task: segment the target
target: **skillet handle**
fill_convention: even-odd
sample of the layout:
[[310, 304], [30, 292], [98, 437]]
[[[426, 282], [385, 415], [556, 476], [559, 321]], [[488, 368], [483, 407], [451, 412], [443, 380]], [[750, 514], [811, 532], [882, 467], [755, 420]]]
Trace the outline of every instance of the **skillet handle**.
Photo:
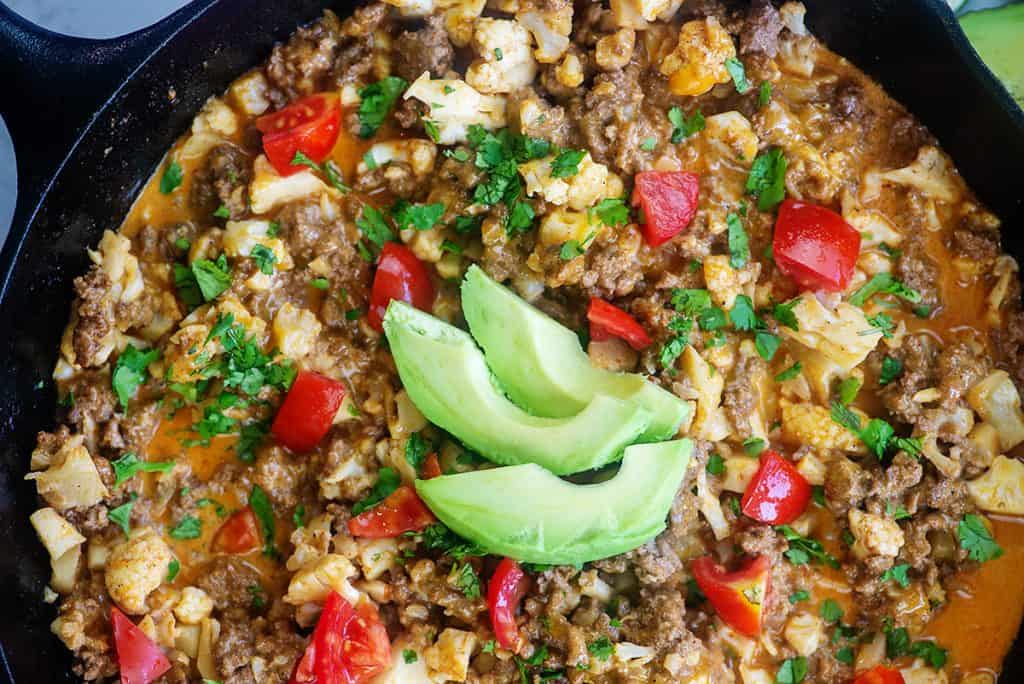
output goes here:
[[[114, 39], [98, 40], [73, 37], [55, 33], [22, 18], [0, 1], [0, 72], [4, 73], [4, 96], [0, 98], [0, 112], [8, 128], [16, 154], [18, 177], [18, 201], [13, 225], [15, 229], [26, 227], [42, 193], [91, 118], [143, 62], [181, 28], [205, 11], [215, 0], [196, 0], [150, 27]], [[84, 183], [102, 179], [82, 179]]]

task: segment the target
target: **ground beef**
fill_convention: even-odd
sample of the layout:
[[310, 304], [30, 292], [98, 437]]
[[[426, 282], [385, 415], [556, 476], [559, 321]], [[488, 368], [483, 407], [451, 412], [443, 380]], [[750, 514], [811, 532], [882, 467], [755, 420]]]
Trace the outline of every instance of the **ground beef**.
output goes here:
[[[642, 152], [640, 145], [644, 139], [650, 135], [653, 128], [637, 118], [645, 96], [640, 82], [641, 68], [634, 63], [624, 69], [608, 73], [599, 74], [594, 80], [594, 87], [582, 98], [575, 100], [570, 110], [570, 116], [576, 121], [585, 146], [589, 149], [594, 160], [607, 165], [618, 173], [634, 173]], [[659, 118], [668, 122], [662, 112]]]
[[762, 52], [772, 57], [776, 55], [778, 51], [779, 35], [784, 27], [778, 11], [769, 0], [754, 0], [748, 10], [740, 36], [740, 53], [744, 54]]
[[191, 188], [191, 203], [198, 209], [211, 213], [221, 207], [226, 207], [231, 219], [236, 220], [243, 218], [248, 212], [248, 185], [252, 176], [252, 162], [248, 154], [241, 148], [231, 143], [222, 143], [211, 149], [202, 165], [195, 173]]
[[674, 681], [688, 681], [694, 665], [700, 662], [702, 656], [707, 657], [707, 650], [701, 642], [688, 628], [685, 622], [686, 614], [686, 605], [681, 592], [673, 590], [645, 590], [641, 591], [637, 603], [627, 618], [623, 621], [622, 632], [624, 639], [634, 643], [648, 645], [664, 653], [673, 653], [679, 656], [682, 663], [686, 663], [691, 668], [673, 674], [682, 678]]
[[106, 589], [102, 573], [80, 579], [69, 596], [61, 604], [58, 616], [61, 623], [54, 625], [55, 634], [75, 653], [76, 661], [72, 668], [76, 675], [87, 681], [109, 678], [117, 674], [118, 668], [110, 634], [108, 617], [109, 607]]
[[106, 362], [109, 354], [109, 338], [114, 329], [115, 316], [112, 301], [109, 293], [111, 284], [104, 271], [98, 266], [93, 266], [87, 274], [74, 279], [74, 285], [78, 300], [76, 312], [78, 319], [73, 331], [72, 342], [77, 364], [85, 368], [97, 367]]
[[339, 19], [331, 12], [327, 12], [321, 20], [307, 26], [300, 27], [287, 43], [275, 46], [266, 67], [266, 75], [272, 87], [271, 99], [277, 109], [289, 102], [325, 89], [325, 79], [332, 69], [341, 38]]
[[792, 607], [788, 600], [794, 586], [793, 566], [785, 558], [783, 554], [789, 547], [788, 542], [769, 525], [752, 524], [734, 536], [735, 544], [745, 553], [751, 556], [764, 556], [769, 559], [772, 570], [770, 584], [771, 588], [766, 601], [762, 607], [763, 623], [766, 628], [773, 631], [781, 630]]
[[838, 125], [867, 125], [874, 115], [863, 86], [859, 82], [852, 80], [846, 80], [838, 83], [831, 91], [832, 95], [830, 100], [831, 112]]
[[886, 409], [904, 423], [913, 424], [922, 413], [922, 405], [912, 399], [918, 391], [937, 385], [936, 364], [939, 351], [933, 338], [926, 335], [907, 335], [899, 349], [888, 353], [903, 363], [903, 373], [895, 380], [880, 389], [880, 394]]
[[97, 426], [110, 420], [119, 406], [118, 401], [111, 387], [109, 371], [105, 369], [76, 374], [69, 385], [68, 390], [71, 403], [66, 418], [74, 427], [76, 433], [90, 434]]
[[196, 580], [196, 585], [207, 593], [213, 601], [217, 610], [239, 609], [246, 610], [250, 608], [253, 602], [253, 587], [260, 586], [260, 576], [256, 570], [242, 560], [232, 556], [220, 556], [210, 562]]
[[974, 384], [984, 378], [991, 371], [991, 363], [987, 349], [980, 343], [972, 339], [962, 339], [944, 348], [938, 359], [937, 372], [941, 397], [940, 404], [945, 410], [964, 405], [964, 399], [967, 392]]
[[324, 213], [322, 205], [317, 199], [307, 199], [290, 203], [283, 208], [276, 218], [279, 237], [284, 240], [291, 256], [301, 262], [311, 261], [319, 254], [341, 246], [345, 241], [345, 231], [340, 219], [327, 217]]
[[356, 180], [355, 189], [362, 193], [371, 194], [386, 192], [403, 199], [411, 199], [429, 184], [432, 177], [417, 177], [408, 163], [397, 161], [393, 161], [384, 166], [375, 168], [362, 173]]
[[336, 85], [355, 83], [366, 83], [376, 80], [373, 73], [375, 61], [374, 56], [375, 41], [374, 33], [386, 18], [388, 7], [380, 3], [374, 3], [356, 9], [351, 16], [342, 23], [341, 32], [345, 39], [345, 44], [339, 51], [332, 68], [332, 78]]
[[642, 236], [635, 226], [614, 231], [603, 231], [586, 252], [586, 268], [579, 278], [579, 283], [587, 295], [604, 299], [615, 299], [632, 294], [644, 279], [644, 268], [638, 257], [642, 246]]
[[452, 67], [454, 59], [454, 49], [448, 38], [442, 17], [435, 15], [427, 18], [425, 27], [416, 31], [405, 31], [395, 39], [393, 50], [393, 73], [411, 83], [425, 72], [429, 72], [432, 78], [440, 78]]
[[838, 457], [831, 462], [826, 470], [824, 484], [826, 497], [830, 507], [837, 514], [841, 515], [851, 508], [857, 507], [870, 494], [872, 487], [871, 475], [850, 459], [843, 457]]
[[226, 683], [240, 684], [244, 682], [256, 682], [249, 666], [255, 653], [255, 635], [252, 622], [247, 610], [232, 609], [223, 612], [219, 619], [221, 626], [220, 635], [215, 645], [214, 654], [217, 660], [217, 666]]
[[722, 404], [734, 428], [734, 432], [743, 439], [747, 439], [753, 435], [750, 424], [750, 419], [759, 408], [759, 396], [754, 384], [753, 379], [767, 373], [767, 366], [760, 357], [747, 356], [741, 358], [732, 370], [729, 380], [725, 385]]
[[299, 501], [304, 491], [312, 488], [312, 492], [307, 494], [306, 498], [315, 498], [315, 483], [309, 461], [291, 456], [281, 447], [275, 445], [262, 451], [256, 461], [255, 465], [254, 480], [264, 490], [274, 506], [281, 512], [290, 511]]

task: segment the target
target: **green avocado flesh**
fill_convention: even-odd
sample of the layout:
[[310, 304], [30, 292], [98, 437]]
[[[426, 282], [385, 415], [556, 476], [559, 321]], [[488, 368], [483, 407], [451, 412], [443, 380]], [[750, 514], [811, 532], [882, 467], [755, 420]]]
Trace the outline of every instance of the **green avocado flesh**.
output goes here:
[[450, 529], [495, 555], [504, 555], [520, 561], [548, 564], [578, 564], [616, 555], [636, 548], [665, 530], [666, 518], [689, 463], [693, 443], [686, 439], [627, 447], [618, 473], [611, 479], [598, 484], [582, 485], [571, 484], [532, 464], [489, 469], [416, 481], [416, 489], [433, 513]]
[[989, 67], [1003, 83], [1017, 101], [1024, 106], [1024, 4], [1012, 4], [996, 9], [968, 13], [961, 20], [961, 25], [976, 50]]
[[473, 336], [484, 350], [487, 364], [511, 399], [536, 415], [556, 418], [576, 415], [600, 394], [636, 403], [651, 413], [650, 424], [641, 437], [641, 441], [657, 441], [675, 436], [691, 407], [686, 402], [637, 374], [615, 373], [593, 366], [574, 332], [538, 310], [488, 276], [479, 267], [471, 266], [461, 287], [463, 311]]
[[617, 459], [625, 446], [635, 441], [648, 427], [650, 414], [638, 405], [606, 396], [597, 396], [575, 416], [567, 418], [548, 418], [529, 415], [508, 400], [495, 384], [482, 354], [468, 334], [432, 316], [398, 301], [393, 301], [388, 307], [384, 320], [384, 330], [403, 384], [413, 402], [428, 420], [444, 429], [489, 460], [504, 465], [537, 464], [559, 475], [576, 473], [600, 467]]

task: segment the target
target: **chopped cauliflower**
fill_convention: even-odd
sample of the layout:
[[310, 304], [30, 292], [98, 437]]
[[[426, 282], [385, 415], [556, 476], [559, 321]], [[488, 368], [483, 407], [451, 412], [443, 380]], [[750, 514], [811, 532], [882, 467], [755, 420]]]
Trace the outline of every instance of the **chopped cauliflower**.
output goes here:
[[783, 334], [808, 348], [819, 352], [848, 372], [861, 363], [882, 338], [882, 333], [874, 328], [867, 320], [865, 313], [859, 308], [844, 302], [839, 303], [834, 311], [827, 310], [815, 296], [803, 296], [792, 310], [799, 323], [798, 331], [786, 326], [781, 328]]
[[877, 169], [872, 169], [866, 172], [862, 183], [861, 199], [865, 201], [878, 197], [882, 184], [896, 184], [912, 188], [926, 196], [939, 201], [954, 202], [962, 195], [961, 186], [954, 168], [948, 156], [933, 146], [922, 146], [918, 151], [915, 161], [905, 167], [883, 172]]
[[171, 550], [157, 532], [147, 528], [113, 548], [107, 561], [105, 579], [108, 592], [117, 605], [128, 614], [139, 615], [147, 612], [147, 599], [150, 593], [159, 587], [166, 576], [168, 565], [173, 559]]
[[447, 627], [438, 637], [436, 643], [426, 648], [423, 653], [425, 662], [432, 679], [436, 681], [448, 681], [461, 682], [465, 681], [468, 674], [469, 661], [477, 643], [477, 637], [475, 633]]
[[277, 206], [293, 201], [329, 191], [328, 186], [310, 170], [306, 169], [285, 177], [280, 176], [264, 155], [259, 155], [254, 162], [254, 176], [249, 188], [251, 210], [256, 214], [268, 213]]
[[696, 393], [697, 405], [691, 430], [694, 437], [714, 442], [724, 440], [730, 433], [729, 422], [721, 406], [721, 396], [724, 389], [724, 378], [722, 373], [713, 371], [709, 365], [692, 346], [688, 345], [681, 356], [683, 373]]
[[180, 158], [184, 160], [197, 159], [204, 157], [210, 149], [229, 140], [238, 131], [239, 125], [238, 116], [224, 101], [216, 97], [211, 97], [204, 105], [202, 109], [193, 121], [190, 133], [181, 147], [179, 153]]
[[251, 257], [253, 249], [260, 245], [270, 250], [274, 256], [273, 267], [278, 270], [287, 270], [293, 267], [292, 259], [282, 239], [269, 236], [271, 225], [270, 221], [260, 220], [244, 220], [242, 221], [226, 221], [223, 239], [223, 245], [225, 254], [230, 257]]
[[457, 47], [466, 47], [472, 41], [475, 23], [485, 9], [487, 0], [439, 0], [438, 5], [444, 9], [443, 17], [445, 27], [450, 41]]
[[[391, 645], [391, 660], [388, 668], [373, 680], [373, 684], [427, 684], [432, 681], [428, 673], [424, 657], [414, 648], [412, 644], [400, 638]], [[417, 657], [405, 657], [408, 652], [414, 653]]]
[[583, 83], [585, 76], [582, 63], [578, 56], [573, 54], [567, 54], [555, 70], [555, 76], [558, 82], [568, 88], [574, 88], [578, 87]]
[[531, 33], [537, 45], [533, 53], [536, 60], [541, 63], [549, 64], [558, 62], [568, 49], [570, 45], [570, 36], [572, 28], [573, 5], [567, 4], [557, 9], [548, 11], [533, 9], [518, 13], [516, 17], [517, 21]]
[[967, 397], [968, 402], [983, 420], [996, 428], [1002, 450], [1006, 451], [1024, 441], [1024, 413], [1021, 409], [1021, 399], [1016, 387], [1007, 372], [997, 369], [969, 389]]
[[278, 310], [274, 318], [272, 328], [272, 338], [276, 347], [284, 356], [296, 360], [303, 358], [311, 352], [322, 327], [322, 325], [312, 311], [295, 307], [289, 302], [285, 302]]
[[825, 639], [824, 626], [821, 620], [814, 614], [801, 612], [793, 615], [787, 620], [784, 630], [784, 636], [786, 641], [797, 654], [807, 657], [814, 653]]
[[213, 601], [205, 591], [193, 586], [187, 586], [182, 590], [181, 595], [173, 609], [174, 615], [184, 624], [199, 624], [201, 620], [210, 616], [214, 606]]
[[747, 166], [751, 165], [758, 152], [758, 139], [749, 120], [737, 111], [729, 111], [707, 117], [703, 137], [706, 143], [716, 150], [721, 158], [743, 162]]
[[114, 302], [128, 303], [138, 298], [144, 290], [144, 284], [137, 257], [131, 254], [131, 242], [128, 238], [109, 230], [105, 230], [100, 242], [98, 251], [88, 250], [89, 258], [101, 267], [110, 282], [110, 296]]
[[725, 472], [722, 482], [722, 490], [740, 493], [744, 493], [752, 480], [759, 467], [759, 461], [745, 456], [727, 457], [724, 462]]
[[855, 508], [849, 511], [848, 518], [851, 532], [855, 539], [852, 549], [854, 555], [861, 559], [871, 556], [897, 556], [905, 541], [903, 532], [897, 523], [892, 519], [879, 515], [864, 512]]
[[52, 508], [42, 508], [30, 515], [30, 521], [40, 540], [49, 553], [52, 560], [57, 560], [72, 549], [78, 547], [86, 541], [85, 537], [80, 534], [75, 527]]
[[481, 18], [476, 22], [472, 45], [478, 56], [466, 69], [466, 82], [478, 91], [487, 94], [508, 93], [531, 84], [537, 74], [537, 64], [530, 50], [531, 38], [526, 28], [512, 20], [487, 18]]
[[228, 93], [236, 106], [248, 116], [255, 117], [264, 114], [271, 106], [269, 95], [270, 86], [263, 71], [259, 69], [255, 69], [235, 80], [229, 88]]
[[[479, 125], [488, 130], [496, 130], [505, 126], [507, 122], [506, 101], [504, 97], [483, 95], [464, 81], [456, 79], [431, 79], [428, 71], [423, 73], [405, 92], [404, 98], [414, 98], [430, 107], [428, 118], [436, 124], [438, 129], [438, 143], [448, 145], [466, 142], [468, 128], [472, 125]], [[377, 157], [374, 151], [374, 160], [383, 163]], [[391, 145], [396, 143], [382, 143], [377, 145]]]
[[324, 556], [296, 572], [291, 579], [287, 592], [283, 599], [286, 603], [297, 605], [308, 603], [321, 603], [332, 590], [337, 592], [350, 603], [354, 605], [359, 601], [361, 594], [350, 584], [349, 579], [357, 573], [356, 569], [345, 556], [331, 553]]
[[540, 244], [550, 246], [563, 244], [570, 240], [576, 240], [583, 249], [587, 248], [593, 240], [596, 227], [592, 225], [586, 212], [563, 209], [555, 209], [544, 216], [541, 221], [538, 235]]
[[374, 580], [379, 578], [393, 566], [398, 555], [398, 548], [394, 539], [385, 538], [383, 539], [359, 539], [359, 561], [364, 578], [368, 580]]
[[659, 69], [662, 74], [669, 77], [669, 88], [675, 95], [694, 96], [706, 93], [717, 84], [728, 82], [730, 77], [725, 65], [726, 61], [736, 56], [735, 46], [729, 34], [713, 16], [705, 19], [686, 22], [680, 29], [679, 40], [675, 50], [662, 60]]
[[678, 0], [611, 0], [610, 5], [613, 20], [616, 26], [624, 28], [639, 29], [646, 29], [649, 23], [674, 12], [673, 8], [679, 5]]
[[[867, 453], [865, 445], [851, 432], [831, 419], [829, 409], [811, 403], [792, 403], [784, 401], [780, 402], [782, 439], [793, 446], [810, 446], [820, 450], [837, 449], [848, 452], [862, 454]], [[856, 409], [851, 409], [861, 418], [862, 423], [866, 424], [865, 416]]]
[[605, 71], [613, 71], [621, 69], [628, 65], [632, 57], [635, 45], [636, 37], [635, 31], [631, 28], [621, 28], [611, 34], [602, 37], [598, 40], [595, 50], [595, 61], [598, 67]]
[[1000, 455], [996, 457], [991, 466], [982, 476], [967, 483], [967, 488], [974, 503], [983, 511], [1012, 515], [1024, 515], [1024, 464], [1017, 459]]
[[403, 17], [423, 17], [433, 12], [437, 4], [434, 0], [384, 0], [385, 3], [396, 8]]
[[[416, 178], [424, 178], [434, 170], [437, 153], [436, 146], [433, 142], [423, 139], [402, 139], [374, 143], [361, 159], [357, 166], [357, 173], [361, 176], [370, 170], [367, 164], [367, 159], [372, 159], [375, 167], [384, 166], [393, 162], [402, 162], [408, 164]], [[433, 107], [441, 102], [434, 100]], [[437, 83], [441, 81], [434, 81], [430, 83]]]
[[736, 269], [731, 266], [728, 255], [713, 255], [706, 257], [703, 261], [703, 272], [707, 287], [715, 304], [727, 311], [733, 307], [737, 295], [745, 294], [753, 299], [754, 289], [760, 270], [760, 264], [754, 263], [747, 264], [743, 269]]
[[81, 435], [77, 435], [68, 439], [54, 455], [46, 471], [29, 473], [25, 479], [36, 481], [38, 494], [50, 505], [59, 511], [64, 511], [71, 508], [83, 508], [95, 505], [109, 495]]
[[525, 181], [527, 194], [532, 197], [540, 194], [547, 202], [560, 206], [568, 205], [572, 210], [583, 211], [608, 196], [609, 172], [605, 165], [593, 161], [588, 151], [578, 164], [577, 174], [563, 178], [552, 177], [552, 162], [556, 159], [554, 155], [529, 161], [519, 165], [519, 171]]

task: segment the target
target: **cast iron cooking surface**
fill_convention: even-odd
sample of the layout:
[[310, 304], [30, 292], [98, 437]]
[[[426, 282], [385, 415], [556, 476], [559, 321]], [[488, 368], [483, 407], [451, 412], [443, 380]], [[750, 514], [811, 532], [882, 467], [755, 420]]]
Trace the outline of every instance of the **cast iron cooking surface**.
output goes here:
[[[68, 652], [48, 631], [55, 609], [40, 602], [50, 570], [45, 553], [27, 522], [37, 504], [33, 487], [23, 479], [37, 431], [52, 429], [56, 397], [50, 377], [73, 295], [72, 280], [89, 266], [84, 248], [95, 244], [105, 228], [117, 228], [138, 190], [208, 96], [220, 93], [234, 77], [266, 58], [272, 45], [329, 6], [344, 15], [353, 4], [305, 0], [199, 0], [151, 30], [108, 42], [63, 39], [16, 20], [0, 5], [0, 70], [8, 87], [0, 103], [19, 157], [19, 203], [11, 233], [0, 259], [0, 504], [0, 535], [7, 549], [0, 556], [0, 630], [7, 677], [19, 684], [72, 681]], [[988, 71], [977, 61], [942, 0], [862, 0], [854, 3], [806, 0], [810, 28], [831, 47], [867, 71], [929, 126], [953, 157], [970, 185], [1004, 220], [1004, 247], [1019, 259], [1024, 258], [1024, 240], [1018, 230], [1024, 218], [1019, 182], [1024, 176], [1024, 117]], [[1024, 681], [1024, 656], [1018, 643], [1006, 663], [1003, 682]], [[83, 135], [66, 160], [64, 155], [82, 130]]]

